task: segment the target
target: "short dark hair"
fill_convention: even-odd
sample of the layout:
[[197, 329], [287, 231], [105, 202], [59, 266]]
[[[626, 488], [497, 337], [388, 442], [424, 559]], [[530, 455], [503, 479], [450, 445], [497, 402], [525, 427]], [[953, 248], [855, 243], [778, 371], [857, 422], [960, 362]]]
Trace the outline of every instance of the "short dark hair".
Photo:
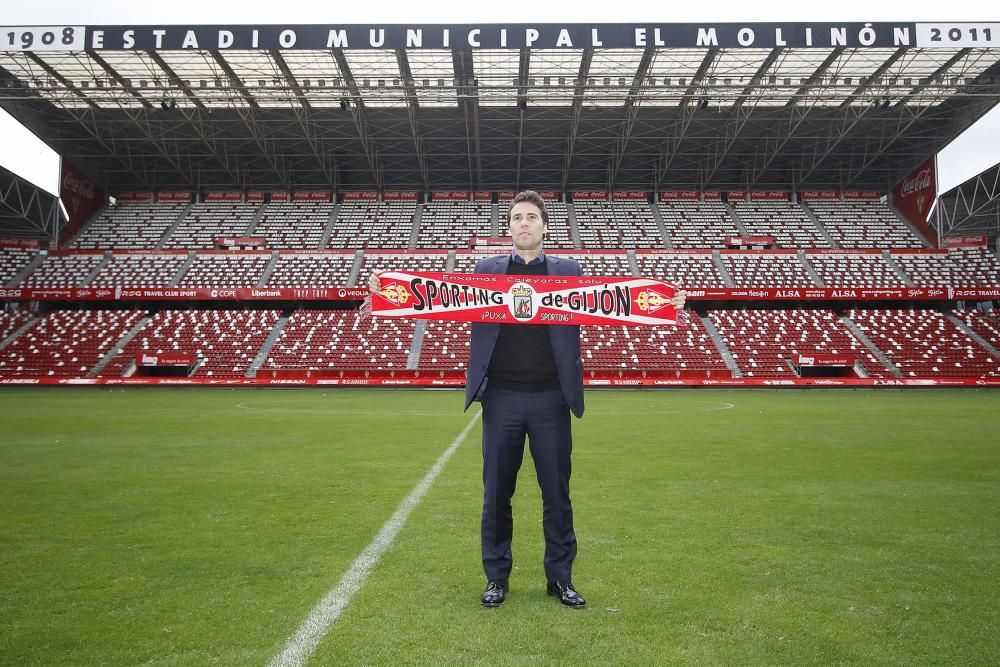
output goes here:
[[547, 225], [549, 217], [544, 201], [537, 191], [530, 190], [525, 190], [517, 194], [510, 203], [510, 207], [508, 211], [508, 224], [510, 220], [511, 211], [516, 204], [523, 202], [527, 202], [536, 206], [539, 210], [544, 224]]

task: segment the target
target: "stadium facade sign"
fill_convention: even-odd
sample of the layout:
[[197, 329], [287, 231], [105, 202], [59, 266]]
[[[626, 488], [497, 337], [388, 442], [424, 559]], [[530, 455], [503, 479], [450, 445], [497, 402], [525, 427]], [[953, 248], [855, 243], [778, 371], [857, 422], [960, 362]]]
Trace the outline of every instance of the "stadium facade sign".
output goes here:
[[0, 49], [8, 51], [158, 50], [318, 50], [336, 48], [365, 49], [509, 49], [650, 48], [897, 48], [901, 47], [942, 48], [986, 48], [1000, 46], [1000, 22], [949, 22], [927, 23], [902, 22], [784, 23], [630, 23], [608, 24], [497, 24], [209, 25], [8, 26], [0, 28]]

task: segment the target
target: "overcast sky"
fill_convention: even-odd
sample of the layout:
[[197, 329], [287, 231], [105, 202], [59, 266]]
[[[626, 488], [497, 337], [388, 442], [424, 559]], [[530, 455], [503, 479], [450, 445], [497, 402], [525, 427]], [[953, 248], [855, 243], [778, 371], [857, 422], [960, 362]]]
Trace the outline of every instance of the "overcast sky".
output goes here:
[[[524, 22], [551, 23], [705, 22], [902, 21], [959, 21], [1000, 22], [1000, 13], [992, 3], [966, 1], [945, 3], [907, 0], [842, 0], [826, 3], [779, 0], [754, 3], [732, 0], [719, 0], [709, 3], [636, 0], [583, 3], [579, 1], [542, 2], [531, 0], [417, 2], [396, 0], [343, 3], [296, 0], [288, 1], [184, 0], [150, 3], [133, 0], [58, 0], [29, 2], [6, 0], [0, 19], [4, 26], [26, 25], [205, 24], [293, 23], [306, 24], [352, 23], [501, 23]], [[1000, 161], [1000, 107], [996, 108], [939, 154], [939, 192], [944, 192]], [[51, 192], [57, 191], [58, 157], [0, 109], [0, 164]]]

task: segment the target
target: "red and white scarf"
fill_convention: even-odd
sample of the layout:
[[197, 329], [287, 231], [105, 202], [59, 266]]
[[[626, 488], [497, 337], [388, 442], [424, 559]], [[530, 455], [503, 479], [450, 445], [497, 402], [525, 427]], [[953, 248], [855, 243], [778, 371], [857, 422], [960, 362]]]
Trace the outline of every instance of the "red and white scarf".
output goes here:
[[378, 274], [382, 288], [371, 295], [371, 312], [377, 316], [511, 324], [604, 325], [686, 325], [686, 313], [679, 314], [670, 302], [678, 288], [666, 282], [644, 278], [511, 275], [390, 271]]

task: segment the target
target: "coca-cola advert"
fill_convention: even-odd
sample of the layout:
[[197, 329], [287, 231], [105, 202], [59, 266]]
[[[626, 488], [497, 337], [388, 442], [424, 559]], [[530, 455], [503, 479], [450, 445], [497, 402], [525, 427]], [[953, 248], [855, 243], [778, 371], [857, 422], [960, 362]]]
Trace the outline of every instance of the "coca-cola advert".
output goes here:
[[[546, 201], [559, 201], [559, 193], [554, 191], [538, 191], [539, 196]], [[513, 191], [504, 191], [499, 193], [499, 201], [503, 202], [512, 200], [518, 193]]]
[[709, 192], [707, 191], [702, 193], [702, 199], [705, 201], [722, 201], [722, 192]]
[[936, 198], [936, 156], [931, 156], [922, 163], [892, 189], [892, 204], [896, 209], [933, 243], [937, 244], [937, 237], [927, 223], [928, 216]]
[[789, 201], [789, 196], [787, 192], [769, 191], [756, 191], [751, 193], [750, 197], [751, 201]]
[[331, 201], [331, 191], [297, 191], [293, 193], [293, 201], [314, 201], [327, 202]]
[[263, 202], [265, 198], [265, 193], [261, 191], [248, 191], [247, 194], [247, 202]]
[[98, 186], [83, 172], [65, 158], [62, 162], [62, 169], [60, 185], [60, 198], [64, 205], [69, 217], [68, 223], [60, 235], [60, 245], [78, 231], [84, 223], [88, 220], [107, 202], [106, 192]]
[[414, 202], [418, 200], [418, 195], [416, 192], [394, 191], [388, 191], [383, 194], [383, 201], [409, 201]]
[[444, 191], [446, 192], [436, 192], [432, 193], [432, 201], [438, 202], [449, 201], [466, 202], [471, 201], [472, 193], [468, 192]]
[[193, 194], [190, 192], [156, 192], [156, 200], [160, 202], [191, 202], [193, 198]]
[[648, 194], [644, 192], [617, 191], [612, 193], [612, 199], [618, 201], [633, 201], [648, 202]]
[[289, 193], [286, 191], [274, 191], [270, 193], [270, 202], [289, 202]]
[[343, 201], [347, 202], [368, 201], [378, 201], [378, 193], [373, 191], [369, 191], [367, 192], [347, 192], [343, 194]]
[[659, 195], [660, 201], [696, 201], [700, 198], [698, 191], [660, 191]]
[[945, 248], [985, 248], [988, 244], [987, 236], [982, 235], [976, 236], [968, 236], [946, 237], [943, 244]]
[[492, 202], [492, 193], [487, 191], [488, 192], [474, 192], [473, 197], [474, 201], [479, 202]]
[[727, 192], [727, 200], [730, 202], [734, 202], [736, 201], [743, 202], [747, 200], [747, 192]]
[[835, 191], [803, 191], [800, 198], [804, 201], [840, 201], [840, 194]]
[[115, 199], [119, 202], [137, 202], [150, 203], [154, 201], [154, 194], [151, 192], [121, 192], [114, 195]]
[[33, 250], [41, 248], [38, 240], [20, 239], [0, 239], [0, 248]]
[[204, 202], [242, 202], [242, 193], [229, 191], [230, 192], [205, 192]]
[[608, 201], [608, 192], [598, 191], [579, 191], [573, 192], [572, 196], [574, 201], [587, 201], [604, 202]]
[[844, 193], [844, 201], [879, 201], [882, 197], [881, 193], [872, 191], [852, 191]]

